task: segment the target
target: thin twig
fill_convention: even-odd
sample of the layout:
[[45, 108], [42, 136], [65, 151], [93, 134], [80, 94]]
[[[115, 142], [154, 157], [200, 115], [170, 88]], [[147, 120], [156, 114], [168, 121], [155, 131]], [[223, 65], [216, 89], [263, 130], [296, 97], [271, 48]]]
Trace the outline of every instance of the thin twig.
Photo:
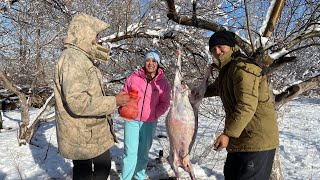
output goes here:
[[8, 149], [10, 148], [7, 147], [7, 151], [9, 151], [12, 157], [12, 161], [16, 169], [17, 170], [21, 180], [23, 179], [22, 174], [22, 172], [20, 170], [19, 165], [17, 161], [17, 157], [15, 156], [14, 155], [12, 151]]
[[249, 12], [247, 6], [247, 2], [248, 1], [244, 0], [246, 19], [247, 28], [249, 37], [250, 39], [252, 51], [254, 54], [255, 50], [253, 43], [251, 32], [250, 27]]

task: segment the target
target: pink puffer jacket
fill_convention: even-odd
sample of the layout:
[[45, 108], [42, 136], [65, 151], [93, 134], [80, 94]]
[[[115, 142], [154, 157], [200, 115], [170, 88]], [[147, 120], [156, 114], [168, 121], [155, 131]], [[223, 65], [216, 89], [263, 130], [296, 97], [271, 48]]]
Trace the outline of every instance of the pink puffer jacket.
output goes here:
[[133, 89], [138, 91], [138, 94], [140, 98], [139, 103], [138, 101], [139, 114], [136, 120], [146, 122], [154, 122], [162, 115], [166, 112], [170, 105], [170, 85], [163, 73], [163, 69], [158, 69], [158, 74], [153, 80], [147, 83], [144, 67], [139, 70], [128, 77], [124, 85], [123, 90], [128, 93]]

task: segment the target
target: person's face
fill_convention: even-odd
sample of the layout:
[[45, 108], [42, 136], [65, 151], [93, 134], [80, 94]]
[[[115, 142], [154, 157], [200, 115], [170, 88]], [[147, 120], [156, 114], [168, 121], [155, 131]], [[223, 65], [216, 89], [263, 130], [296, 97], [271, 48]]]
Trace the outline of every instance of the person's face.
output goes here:
[[217, 59], [218, 59], [223, 55], [231, 50], [231, 47], [227, 45], [219, 45], [212, 47], [211, 52], [213, 56]]
[[158, 65], [157, 61], [153, 58], [150, 58], [146, 59], [145, 65], [146, 73], [151, 74], [156, 73], [156, 72]]

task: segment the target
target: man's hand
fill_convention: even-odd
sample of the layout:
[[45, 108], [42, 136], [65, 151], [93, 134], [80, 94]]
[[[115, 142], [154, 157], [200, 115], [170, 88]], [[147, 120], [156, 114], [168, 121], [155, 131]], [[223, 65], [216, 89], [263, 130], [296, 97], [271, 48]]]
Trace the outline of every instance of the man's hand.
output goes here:
[[129, 95], [125, 92], [123, 91], [119, 93], [115, 96], [116, 98], [116, 104], [119, 106], [124, 106], [128, 103], [129, 99]]
[[222, 133], [223, 134], [219, 135], [220, 136], [216, 139], [214, 144], [215, 150], [219, 151], [222, 150], [222, 149], [227, 147], [229, 142], [229, 137], [226, 135]]

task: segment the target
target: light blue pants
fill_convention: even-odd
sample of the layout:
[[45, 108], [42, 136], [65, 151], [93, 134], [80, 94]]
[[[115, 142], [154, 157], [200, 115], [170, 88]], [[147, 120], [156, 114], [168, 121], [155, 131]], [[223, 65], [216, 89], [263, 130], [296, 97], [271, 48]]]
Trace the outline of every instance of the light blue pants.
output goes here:
[[123, 166], [120, 180], [131, 180], [134, 175], [134, 179], [143, 180], [146, 178], [146, 173], [145, 173], [148, 161], [148, 154], [152, 144], [153, 138], [157, 124], [157, 122], [152, 122], [130, 121], [126, 121], [124, 127], [124, 147]]

